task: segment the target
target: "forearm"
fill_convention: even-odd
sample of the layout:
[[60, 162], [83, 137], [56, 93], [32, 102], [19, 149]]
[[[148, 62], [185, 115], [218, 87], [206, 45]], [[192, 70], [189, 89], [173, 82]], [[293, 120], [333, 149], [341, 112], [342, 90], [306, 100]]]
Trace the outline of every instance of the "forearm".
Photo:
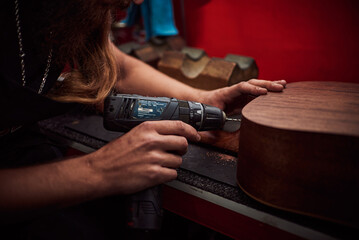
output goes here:
[[23, 168], [9, 169], [0, 170], [0, 212], [6, 213], [17, 212], [24, 212], [32, 210], [38, 210], [50, 208], [57, 208], [71, 205], [98, 197], [103, 193], [99, 192], [101, 181], [101, 177], [88, 166], [88, 162], [92, 155], [88, 155], [80, 157], [47, 164]]
[[148, 65], [132, 57], [128, 56], [116, 49], [114, 51], [119, 65], [120, 73], [119, 80], [116, 89], [122, 93], [129, 93], [150, 96], [159, 96], [174, 97], [180, 99], [199, 101], [199, 96], [205, 91], [193, 88], [174, 79], [162, 73]]

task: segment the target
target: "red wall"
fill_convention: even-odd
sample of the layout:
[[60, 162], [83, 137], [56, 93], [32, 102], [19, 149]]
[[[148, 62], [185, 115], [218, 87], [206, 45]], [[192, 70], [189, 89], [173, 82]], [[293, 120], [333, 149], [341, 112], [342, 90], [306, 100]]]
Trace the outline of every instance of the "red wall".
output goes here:
[[[254, 57], [259, 67], [259, 77], [265, 79], [285, 79], [290, 82], [297, 81], [317, 80], [324, 81], [342, 81], [359, 82], [357, 71], [359, 67], [359, 1], [352, 0], [229, 0], [184, 0], [187, 45], [205, 49], [210, 56], [223, 57], [228, 53], [246, 55]], [[178, 1], [174, 0], [174, 5], [177, 18], [180, 7]], [[180, 29], [181, 23], [177, 21]]]

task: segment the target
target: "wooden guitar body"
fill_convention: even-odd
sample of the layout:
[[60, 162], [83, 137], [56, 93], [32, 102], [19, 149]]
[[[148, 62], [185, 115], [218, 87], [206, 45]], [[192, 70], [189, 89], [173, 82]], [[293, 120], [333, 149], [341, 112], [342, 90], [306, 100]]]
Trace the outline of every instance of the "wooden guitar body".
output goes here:
[[259, 201], [275, 207], [341, 223], [359, 228], [359, 84], [332, 82], [298, 82], [288, 84], [282, 93], [272, 93], [256, 98], [243, 108], [237, 170], [237, 180], [240, 187], [248, 194]]

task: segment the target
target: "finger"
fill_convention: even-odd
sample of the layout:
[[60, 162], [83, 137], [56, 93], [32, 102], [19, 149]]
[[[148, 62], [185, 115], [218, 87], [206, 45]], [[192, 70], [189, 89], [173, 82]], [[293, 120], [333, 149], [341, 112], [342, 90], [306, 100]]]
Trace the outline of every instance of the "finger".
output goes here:
[[160, 173], [161, 171], [160, 175], [161, 173], [160, 183], [163, 183], [174, 180], [177, 178], [177, 171], [175, 169], [169, 168], [161, 168]]
[[177, 172], [175, 169], [171, 168], [163, 167], [156, 165], [152, 165], [152, 166], [148, 168], [147, 176], [149, 179], [147, 180], [153, 184], [151, 185], [156, 185], [173, 180], [177, 178]]
[[247, 82], [254, 85], [256, 85], [254, 86], [265, 88], [271, 91], [282, 91], [284, 87], [284, 85], [283, 87], [284, 82], [271, 81], [255, 79], [252, 79]]
[[185, 123], [181, 121], [173, 120], [165, 120], [161, 121], [156, 121], [152, 122], [152, 127], [154, 127], [159, 134], [164, 135], [175, 135], [182, 136], [186, 138], [191, 141], [198, 141], [200, 140], [200, 136], [197, 131], [197, 130], [188, 124]]
[[156, 154], [158, 155], [157, 159], [157, 163], [163, 167], [172, 168], [179, 168], [182, 163], [182, 157], [178, 155], [165, 152], [157, 152]]
[[172, 152], [173, 152], [179, 155], [184, 155], [187, 151], [188, 146], [188, 142], [186, 138], [182, 136], [161, 136], [161, 141], [163, 141], [163, 145], [162, 143], [160, 147], [163, 151]]
[[273, 81], [275, 82], [282, 85], [284, 87], [285, 87], [287, 83], [286, 80], [275, 80], [277, 81]]
[[249, 82], [253, 80], [251, 80], [247, 82], [242, 82], [238, 84], [233, 86], [232, 91], [232, 92], [236, 91], [241, 94], [247, 94], [258, 95], [262, 95], [267, 93], [267, 89], [261, 86], [257, 86]]

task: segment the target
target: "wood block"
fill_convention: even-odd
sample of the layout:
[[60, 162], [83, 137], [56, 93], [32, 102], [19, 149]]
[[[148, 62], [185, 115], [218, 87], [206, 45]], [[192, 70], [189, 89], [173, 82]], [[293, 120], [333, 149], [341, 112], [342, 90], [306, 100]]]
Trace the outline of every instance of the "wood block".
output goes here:
[[241, 79], [236, 80], [239, 82], [242, 81], [246, 81], [254, 78], [258, 78], [258, 68], [256, 62], [253, 57], [244, 56], [240, 55], [228, 54], [227, 56], [226, 54], [225, 60], [237, 63], [239, 67], [242, 71], [242, 73], [240, 76]]
[[201, 59], [202, 57], [207, 56], [206, 52], [202, 49], [197, 48], [185, 47], [183, 48], [182, 48], [181, 52], [185, 54], [191, 59], [195, 61], [197, 61]]
[[143, 45], [133, 42], [128, 42], [130, 43], [123, 44], [118, 46], [118, 47], [121, 51], [138, 59], [154, 67], [156, 67], [160, 58], [160, 56], [152, 46], [148, 44]]
[[158, 62], [162, 56], [164, 51], [171, 50], [180, 50], [184, 47], [185, 43], [181, 37], [177, 36], [173, 36], [165, 38], [154, 38], [149, 42], [143, 45], [139, 44], [135, 42], [131, 42], [119, 45], [118, 48], [122, 51], [129, 55], [133, 56], [146, 63], [156, 68], [158, 64]]
[[221, 149], [223, 149], [231, 151], [235, 153], [238, 153], [239, 147], [239, 141], [238, 141], [240, 133], [240, 129], [234, 132], [228, 132], [217, 130], [219, 131], [200, 132], [201, 137], [201, 141], [199, 142], [206, 144], [217, 147]]
[[194, 87], [207, 90], [211, 90], [231, 85], [237, 82], [240, 77], [241, 71], [237, 63], [227, 61], [217, 58], [209, 58], [206, 53], [201, 53], [201, 51], [195, 51], [187, 48], [183, 48], [182, 52], [170, 51], [165, 51], [162, 58], [158, 64], [158, 69], [162, 72], [184, 83]]
[[182, 48], [185, 47], [185, 42], [183, 38], [179, 36], [170, 36], [168, 37], [163, 38], [163, 37], [152, 37], [148, 44], [155, 48], [158, 53], [162, 56], [163, 52], [167, 50], [170, 50], [181, 51]]

